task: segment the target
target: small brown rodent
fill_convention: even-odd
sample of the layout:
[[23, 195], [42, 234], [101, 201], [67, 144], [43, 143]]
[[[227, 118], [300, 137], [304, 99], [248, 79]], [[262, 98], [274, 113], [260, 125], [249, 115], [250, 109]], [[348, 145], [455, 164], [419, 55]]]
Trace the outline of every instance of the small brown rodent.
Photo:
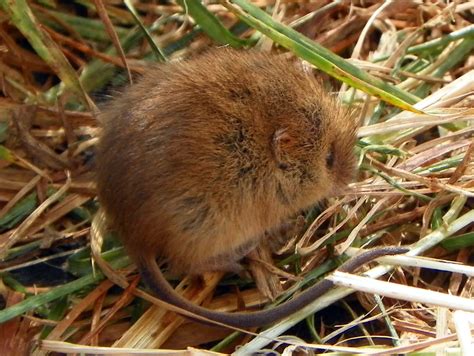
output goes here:
[[[357, 125], [312, 76], [290, 60], [254, 51], [219, 49], [187, 61], [151, 66], [139, 81], [111, 102], [103, 113], [103, 132], [98, 146], [97, 159], [99, 199], [113, 228], [118, 231], [127, 249], [148, 285], [159, 298], [212, 320], [238, 327], [260, 326], [277, 320], [309, 303], [314, 297], [298, 304], [298, 297], [274, 310], [251, 313], [218, 313], [196, 306], [179, 296], [169, 285], [157, 265], [156, 258], [166, 261], [173, 272], [195, 274], [208, 271], [234, 269], [238, 260], [257, 244], [266, 231], [274, 228], [299, 211], [344, 188], [353, 175], [355, 161], [353, 150]], [[372, 252], [355, 261], [356, 266], [381, 252]], [[400, 252], [385, 249], [382, 254]]]

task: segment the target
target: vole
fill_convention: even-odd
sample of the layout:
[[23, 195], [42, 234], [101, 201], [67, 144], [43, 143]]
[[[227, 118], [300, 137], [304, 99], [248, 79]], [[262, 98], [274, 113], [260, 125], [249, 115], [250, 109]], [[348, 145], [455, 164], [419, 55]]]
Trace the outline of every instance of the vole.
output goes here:
[[[160, 299], [212, 320], [236, 327], [264, 326], [293, 313], [329, 289], [333, 283], [324, 280], [292, 300], [270, 310], [248, 313], [219, 313], [197, 306], [179, 296], [163, 277], [155, 258], [166, 261], [173, 272], [183, 274], [197, 274], [214, 270], [234, 270], [238, 260], [258, 244], [265, 232], [277, 227], [294, 214], [343, 189], [353, 177], [355, 159], [353, 151], [357, 125], [314, 77], [291, 60], [251, 50], [243, 51], [220, 48], [186, 61], [150, 66], [141, 79], [108, 104], [102, 115], [103, 130], [97, 150], [97, 183], [99, 200], [111, 225], [119, 234], [146, 283]], [[349, 271], [375, 257], [403, 252], [396, 248], [387, 248], [364, 253], [341, 269]]]

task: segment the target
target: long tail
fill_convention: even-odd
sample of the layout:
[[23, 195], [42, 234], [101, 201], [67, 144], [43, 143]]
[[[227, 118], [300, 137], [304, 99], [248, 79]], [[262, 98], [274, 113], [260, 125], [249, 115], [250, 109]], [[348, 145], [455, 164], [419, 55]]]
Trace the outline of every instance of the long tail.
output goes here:
[[[183, 309], [187, 311], [207, 319], [231, 326], [243, 328], [262, 326], [273, 323], [291, 314], [309, 304], [314, 300], [325, 293], [334, 286], [334, 282], [324, 279], [314, 285], [303, 292], [293, 299], [286, 302], [271, 309], [253, 312], [243, 312], [229, 313], [213, 311], [194, 304], [182, 297], [175, 291], [164, 277], [160, 269], [155, 260], [149, 260], [143, 259], [136, 262], [142, 277], [151, 290], [159, 299]], [[356, 256], [342, 265], [339, 270], [345, 272], [351, 272], [374, 259], [387, 255], [395, 255], [405, 253], [408, 249], [400, 247], [383, 247], [370, 250], [362, 253]]]

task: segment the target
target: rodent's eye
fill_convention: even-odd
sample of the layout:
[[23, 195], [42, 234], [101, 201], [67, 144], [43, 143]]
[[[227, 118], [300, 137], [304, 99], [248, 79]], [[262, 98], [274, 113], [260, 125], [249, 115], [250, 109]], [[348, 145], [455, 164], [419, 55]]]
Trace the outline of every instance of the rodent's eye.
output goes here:
[[334, 165], [334, 152], [333, 145], [331, 145], [331, 147], [328, 152], [326, 156], [326, 166], [330, 169], [332, 169]]

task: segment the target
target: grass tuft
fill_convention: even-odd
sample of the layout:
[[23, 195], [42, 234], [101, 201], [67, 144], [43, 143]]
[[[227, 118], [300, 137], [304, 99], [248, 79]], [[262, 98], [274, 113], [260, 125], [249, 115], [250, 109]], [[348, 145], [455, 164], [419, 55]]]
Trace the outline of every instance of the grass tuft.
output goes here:
[[[0, 354], [94, 353], [107, 354], [225, 354], [248, 355], [271, 350], [282, 354], [308, 350], [330, 354], [415, 354], [434, 355], [440, 352], [463, 355], [472, 354], [474, 322], [473, 312], [474, 180], [474, 50], [474, 7], [471, 1], [276, 1], [220, 0], [215, 2], [188, 0], [174, 2], [91, 0], [61, 1], [0, 0], [0, 306]], [[105, 234], [95, 190], [93, 157], [101, 127], [96, 118], [97, 110], [108, 98], [146, 70], [147, 63], [185, 58], [219, 45], [262, 50], [300, 58], [316, 68], [320, 76], [331, 84], [340, 101], [363, 123], [357, 135], [358, 176], [343, 195], [329, 200], [295, 218], [294, 228], [287, 231], [284, 246], [277, 250], [269, 244], [260, 246], [247, 260], [252, 277], [208, 273], [201, 282], [187, 278], [176, 284], [179, 293], [210, 308], [227, 311], [268, 307], [288, 299], [338, 267], [342, 260], [366, 248], [385, 245], [409, 246], [407, 256], [384, 257], [358, 277], [336, 272], [329, 277], [338, 287], [285, 320], [266, 328], [244, 331], [193, 322], [180, 317], [144, 291], [135, 270], [114, 234]]]

